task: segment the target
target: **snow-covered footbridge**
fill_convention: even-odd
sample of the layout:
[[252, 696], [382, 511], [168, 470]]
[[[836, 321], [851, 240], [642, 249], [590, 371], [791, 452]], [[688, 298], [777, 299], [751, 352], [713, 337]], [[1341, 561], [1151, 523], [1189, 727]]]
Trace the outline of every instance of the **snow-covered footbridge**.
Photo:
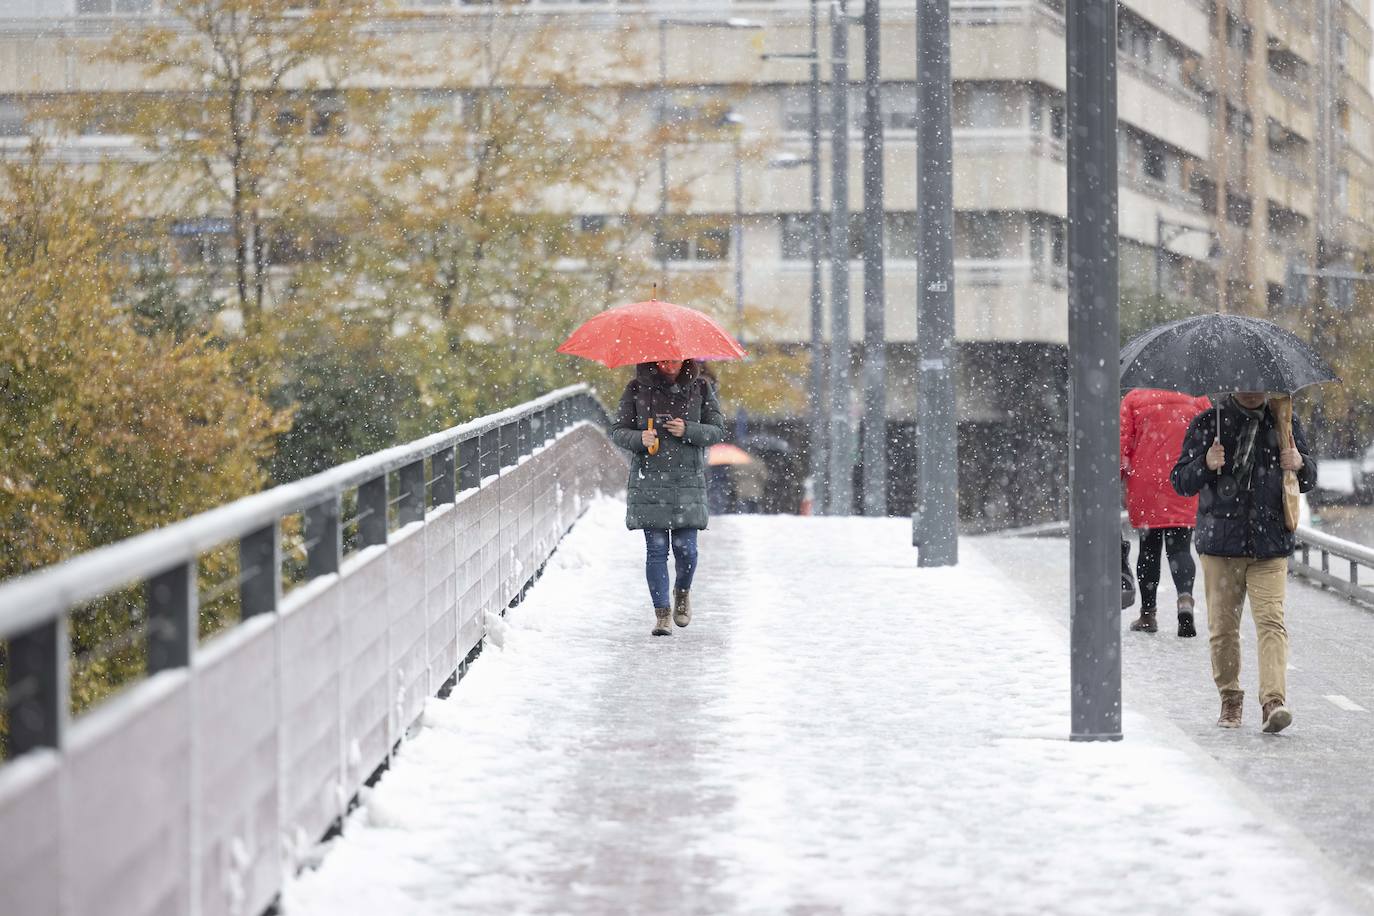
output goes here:
[[[1290, 593], [1295, 726], [1280, 737], [1217, 730], [1205, 641], [1132, 635], [1125, 643], [1126, 740], [1110, 744], [1069, 743], [1067, 545], [1057, 538], [965, 540], [958, 568], [917, 569], [903, 519], [719, 517], [703, 535], [691, 626], [651, 638], [640, 535], [623, 529], [623, 462], [598, 428], [605, 416], [585, 390], [575, 389], [244, 501], [0, 588], [0, 635], [9, 646], [10, 761], [0, 768], [0, 914], [304, 914], [1369, 913], [1374, 829], [1367, 775], [1374, 744], [1374, 616], [1345, 599], [1295, 582]], [[69, 722], [64, 616], [79, 603], [145, 582], [149, 678]], [[197, 560], [214, 547], [237, 540], [242, 623], [203, 644], [196, 639]], [[289, 575], [293, 547], [305, 554], [304, 573]]]

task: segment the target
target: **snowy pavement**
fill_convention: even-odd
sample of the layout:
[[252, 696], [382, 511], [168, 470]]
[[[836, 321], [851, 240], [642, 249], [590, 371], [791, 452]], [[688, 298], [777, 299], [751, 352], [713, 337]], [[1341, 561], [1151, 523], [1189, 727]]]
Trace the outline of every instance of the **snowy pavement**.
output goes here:
[[720, 517], [704, 535], [692, 627], [653, 639], [642, 573], [642, 535], [623, 529], [623, 505], [602, 500], [578, 523], [529, 597], [498, 626], [498, 637], [447, 701], [431, 700], [421, 729], [313, 869], [290, 883], [282, 900], [286, 916], [369, 914], [1041, 914], [1299, 914], [1368, 912], [1369, 900], [1308, 841], [1164, 718], [1145, 717], [1128, 696], [1123, 743], [1069, 743], [1067, 635], [1051, 596], [1029, 594], [1007, 574], [997, 541], [965, 540], [957, 569], [916, 569], [906, 520]]

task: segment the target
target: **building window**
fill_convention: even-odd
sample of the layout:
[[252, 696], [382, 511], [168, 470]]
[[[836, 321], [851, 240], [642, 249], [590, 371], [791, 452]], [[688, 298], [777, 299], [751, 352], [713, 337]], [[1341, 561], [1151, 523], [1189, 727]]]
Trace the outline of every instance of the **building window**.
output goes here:
[[1215, 183], [1200, 174], [1194, 174], [1191, 183], [1191, 189], [1198, 199], [1200, 208], [1209, 215], [1215, 216], [1217, 212], [1217, 193]]
[[15, 98], [0, 97], [0, 137], [18, 137], [27, 135], [27, 118], [25, 106]]
[[918, 256], [919, 243], [917, 213], [911, 211], [887, 212], [885, 219], [884, 247], [888, 257], [894, 260], [916, 261]]
[[693, 217], [685, 219], [670, 220], [662, 233], [656, 233], [654, 243], [656, 259], [681, 262], [722, 262], [729, 258], [731, 231], [728, 217]]
[[[810, 213], [783, 213], [781, 217], [781, 256], [784, 261], [810, 261], [812, 254], [812, 222]], [[826, 249], [825, 235], [827, 228], [827, 222], [822, 214], [821, 227], [823, 253]]]
[[147, 13], [153, 10], [153, 0], [77, 0], [77, 15], [135, 15]]
[[1168, 155], [1165, 145], [1153, 137], [1142, 137], [1142, 171], [1146, 177], [1155, 181], [1166, 182], [1168, 175]]
[[1248, 196], [1238, 194], [1228, 189], [1227, 194], [1226, 208], [1228, 221], [1238, 226], [1247, 227], [1251, 225], [1253, 206], [1251, 200]]
[[975, 212], [956, 213], [956, 252], [962, 251], [963, 257], [973, 260], [998, 260], [1004, 258], [1007, 252], [1003, 237], [1006, 220], [1003, 214], [995, 212]]

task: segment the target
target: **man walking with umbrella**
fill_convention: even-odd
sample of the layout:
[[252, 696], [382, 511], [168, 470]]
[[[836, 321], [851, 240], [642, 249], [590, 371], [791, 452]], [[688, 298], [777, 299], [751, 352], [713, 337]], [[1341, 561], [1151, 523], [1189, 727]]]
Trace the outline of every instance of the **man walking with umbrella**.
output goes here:
[[[1285, 702], [1288, 640], [1284, 619], [1288, 558], [1294, 550], [1298, 492], [1313, 488], [1318, 472], [1299, 423], [1291, 414], [1291, 394], [1309, 386], [1337, 380], [1329, 367], [1308, 344], [1273, 323], [1250, 317], [1220, 314], [1197, 316], [1151, 329], [1127, 344], [1121, 355], [1123, 388], [1158, 388], [1199, 395], [1211, 392], [1235, 392], [1219, 399], [1216, 409], [1199, 414], [1191, 423], [1169, 480], [1180, 496], [1199, 496], [1195, 545], [1202, 558], [1214, 681], [1223, 701], [1218, 726], [1233, 729], [1241, 724], [1244, 696], [1239, 684], [1240, 660], [1239, 626], [1244, 603], [1248, 595], [1257, 633], [1263, 731], [1274, 734], [1293, 721]], [[1264, 392], [1283, 392], [1273, 398]]]
[[1181, 496], [1200, 496], [1196, 540], [1204, 571], [1213, 676], [1223, 702], [1219, 726], [1233, 728], [1241, 725], [1244, 695], [1239, 685], [1240, 659], [1240, 621], [1245, 600], [1248, 594], [1257, 634], [1263, 731], [1272, 733], [1289, 726], [1293, 717], [1285, 704], [1288, 637], [1283, 619], [1289, 555], [1294, 551], [1294, 536], [1284, 521], [1283, 472], [1296, 472], [1300, 489], [1305, 493], [1316, 484], [1316, 468], [1297, 419], [1292, 420], [1293, 446], [1281, 448], [1278, 426], [1264, 392], [1238, 392], [1225, 398], [1216, 410], [1203, 413], [1192, 422], [1170, 479]]

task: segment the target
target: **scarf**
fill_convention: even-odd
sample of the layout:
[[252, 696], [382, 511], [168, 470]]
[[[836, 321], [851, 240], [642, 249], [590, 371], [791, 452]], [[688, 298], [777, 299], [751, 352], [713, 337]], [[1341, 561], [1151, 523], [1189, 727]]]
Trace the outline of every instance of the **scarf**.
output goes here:
[[1233, 473], [1239, 485], [1244, 488], [1250, 488], [1255, 459], [1255, 445], [1259, 429], [1264, 417], [1265, 407], [1255, 409], [1245, 408], [1231, 395], [1230, 406], [1243, 414], [1244, 422], [1239, 433], [1233, 465]]

